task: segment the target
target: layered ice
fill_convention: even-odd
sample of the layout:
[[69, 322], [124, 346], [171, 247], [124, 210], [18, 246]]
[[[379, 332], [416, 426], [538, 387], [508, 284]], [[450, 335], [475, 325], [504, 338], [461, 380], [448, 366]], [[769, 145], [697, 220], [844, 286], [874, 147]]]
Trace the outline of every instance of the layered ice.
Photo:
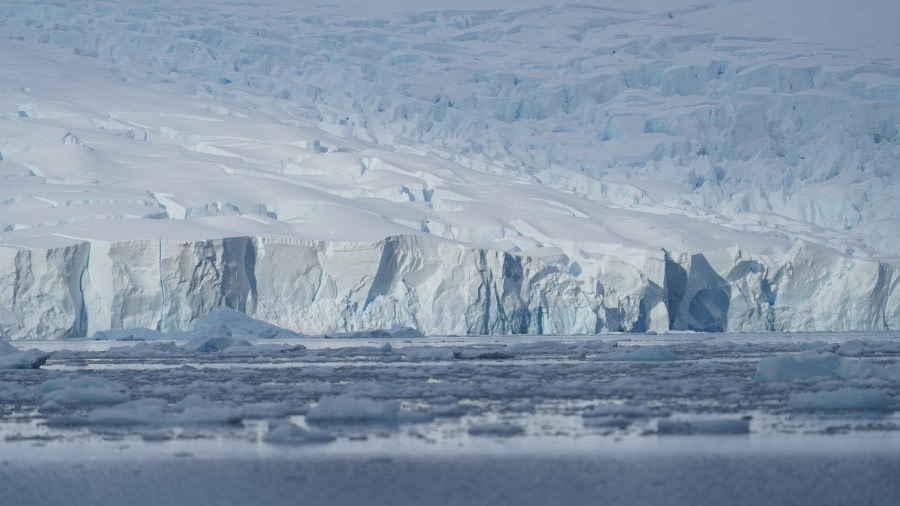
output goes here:
[[[401, 328], [424, 334], [488, 334], [690, 330], [731, 332], [885, 330], [900, 327], [900, 199], [900, 119], [900, 40], [887, 22], [898, 15], [896, 2], [877, 0], [848, 19], [843, 1], [797, 0], [787, 16], [768, 1], [693, 3], [572, 4], [471, 2], [451, 10], [434, 2], [400, 2], [376, 8], [348, 0], [313, 6], [253, 0], [225, 5], [203, 1], [67, 5], [39, 0], [0, 4], [0, 334], [0, 339], [154, 336], [148, 333], [186, 331], [213, 309], [231, 309], [286, 330], [304, 334], [385, 332]], [[279, 330], [228, 325], [234, 339]]]
[[[140, 339], [192, 329], [199, 335], [257, 339], [307, 334], [380, 332], [389, 337], [397, 327], [424, 334], [578, 334], [613, 331], [744, 331], [883, 330], [900, 325], [900, 279], [892, 264], [846, 257], [824, 247], [803, 243], [778, 257], [750, 254], [736, 247], [700, 254], [674, 256], [666, 251], [631, 253], [626, 260], [604, 256], [592, 272], [566, 267], [565, 259], [513, 254], [420, 235], [403, 235], [369, 243], [249, 237], [199, 241], [132, 241], [106, 244], [98, 250], [93, 242], [46, 250], [0, 248], [0, 265], [8, 283], [0, 285], [8, 304], [0, 329], [6, 339], [57, 339], [88, 335]], [[109, 329], [147, 328], [151, 330], [111, 333]]]

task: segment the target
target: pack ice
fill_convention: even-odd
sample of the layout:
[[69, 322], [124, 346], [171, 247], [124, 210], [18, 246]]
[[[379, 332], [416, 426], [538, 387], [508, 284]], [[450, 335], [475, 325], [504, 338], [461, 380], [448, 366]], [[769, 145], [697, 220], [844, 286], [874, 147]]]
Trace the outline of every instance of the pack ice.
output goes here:
[[167, 333], [185, 331], [213, 309], [229, 308], [293, 332], [312, 334], [406, 328], [426, 334], [590, 333], [683, 330], [740, 332], [881, 330], [900, 328], [900, 144], [900, 40], [890, 21], [900, 15], [898, 3], [880, 0], [851, 13], [837, 0], [714, 2], [699, 7], [687, 2], [606, 2], [561, 6], [530, 0], [511, 8], [498, 1], [462, 2], [452, 11], [431, 0], [372, 6], [347, 0], [316, 6], [253, 0], [224, 4], [200, 0], [70, 6], [39, 0], [0, 3], [0, 339], [60, 339], [119, 329], [145, 328]]

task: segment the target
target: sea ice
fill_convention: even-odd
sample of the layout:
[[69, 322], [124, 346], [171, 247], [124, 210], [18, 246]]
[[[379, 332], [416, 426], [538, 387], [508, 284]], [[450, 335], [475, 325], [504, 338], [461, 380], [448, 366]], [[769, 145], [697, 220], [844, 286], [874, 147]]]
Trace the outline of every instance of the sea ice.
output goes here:
[[756, 381], [763, 382], [791, 381], [816, 377], [831, 378], [838, 378], [838, 369], [845, 359], [833, 353], [815, 350], [810, 350], [797, 353], [785, 353], [761, 358], [757, 366]]
[[662, 435], [708, 434], [719, 434], [723, 435], [734, 434], [749, 434], [750, 421], [746, 419], [738, 419], [722, 418], [720, 419], [671, 420], [664, 419], [657, 421], [657, 432]]
[[67, 377], [49, 380], [40, 385], [43, 393], [43, 400], [45, 404], [72, 405], [107, 405], [124, 403], [131, 399], [126, 386], [120, 383], [93, 376], [82, 376], [78, 377]]
[[784, 353], [760, 359], [757, 369], [756, 381], [761, 382], [793, 381], [819, 377], [823, 378], [845, 380], [872, 378], [891, 379], [900, 378], [900, 364], [892, 363], [885, 364], [868, 362], [852, 358], [845, 358], [833, 352], [818, 350], [808, 350], [797, 353]]
[[601, 361], [624, 361], [647, 362], [660, 362], [680, 360], [681, 357], [664, 347], [660, 346], [645, 346], [633, 350], [621, 351], [616, 351], [600, 355], [595, 359]]
[[305, 429], [288, 422], [283, 422], [272, 425], [267, 433], [262, 439], [264, 442], [272, 444], [283, 444], [294, 445], [316, 443], [325, 443], [333, 441], [336, 439], [334, 435], [326, 431]]
[[483, 436], [510, 437], [520, 435], [526, 432], [522, 426], [504, 422], [497, 422], [495, 423], [480, 423], [472, 425], [467, 429], [468, 434], [474, 436]]
[[0, 369], [38, 369], [49, 359], [50, 353], [43, 352], [36, 349], [32, 349], [21, 351], [17, 348], [4, 341], [0, 341]]
[[322, 397], [315, 406], [307, 412], [306, 420], [315, 423], [331, 422], [336, 423], [371, 423], [392, 424], [408, 422], [418, 422], [427, 420], [431, 417], [426, 413], [401, 410], [399, 402], [395, 401], [381, 401], [349, 395]]
[[277, 339], [301, 337], [299, 333], [255, 319], [242, 312], [226, 308], [212, 310], [203, 317], [198, 320], [191, 331], [184, 334], [191, 336], [214, 336], [224, 334], [239, 340], [260, 339]]
[[888, 410], [893, 408], [896, 402], [894, 398], [885, 390], [867, 390], [846, 388], [833, 391], [807, 392], [791, 392], [788, 401], [788, 407], [800, 410]]
[[195, 336], [184, 345], [183, 349], [188, 352], [195, 352], [210, 353], [223, 351], [234, 346], [246, 347], [251, 346], [247, 341], [235, 339], [228, 335], [217, 335], [213, 332], [212, 334], [200, 334]]

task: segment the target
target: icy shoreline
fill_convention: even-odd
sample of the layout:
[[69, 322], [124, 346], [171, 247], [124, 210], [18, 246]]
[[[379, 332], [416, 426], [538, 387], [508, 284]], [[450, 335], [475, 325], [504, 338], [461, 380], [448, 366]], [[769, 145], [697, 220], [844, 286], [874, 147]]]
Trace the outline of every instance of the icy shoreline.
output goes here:
[[245, 237], [200, 241], [167, 241], [77, 242], [71, 246], [44, 250], [0, 248], [0, 295], [10, 302], [0, 323], [0, 335], [9, 340], [76, 338], [112, 329], [147, 328], [164, 332], [185, 331], [216, 308], [231, 308], [290, 331], [313, 335], [337, 332], [363, 332], [402, 327], [427, 335], [546, 334], [577, 334], [682, 330], [725, 332], [886, 330], [900, 328], [900, 272], [894, 264], [847, 257], [827, 248], [800, 242], [784, 255], [772, 256], [748, 253], [737, 247], [695, 254], [640, 250], [598, 257], [591, 270], [581, 270], [566, 255], [531, 257], [471, 246], [424, 235], [404, 235], [369, 243]]

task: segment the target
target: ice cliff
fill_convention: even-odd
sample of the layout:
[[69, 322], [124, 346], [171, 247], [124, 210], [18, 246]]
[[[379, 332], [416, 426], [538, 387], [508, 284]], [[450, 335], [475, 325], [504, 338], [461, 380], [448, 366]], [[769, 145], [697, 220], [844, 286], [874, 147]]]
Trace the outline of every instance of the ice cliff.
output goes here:
[[315, 241], [242, 237], [200, 241], [83, 242], [47, 250], [0, 248], [0, 298], [8, 302], [0, 311], [0, 334], [5, 339], [53, 339], [80, 336], [108, 329], [145, 327], [165, 332], [183, 330], [215, 308], [231, 308], [283, 327], [308, 334], [407, 327], [429, 334], [591, 333], [609, 331], [662, 331], [666, 330], [741, 331], [879, 330], [900, 328], [900, 273], [895, 265], [851, 258], [801, 242], [779, 259], [747, 254], [736, 248], [693, 254], [662, 251], [602, 258], [592, 272], [571, 273], [564, 258], [535, 258], [464, 245], [423, 235], [392, 236], [376, 243]]
[[407, 326], [429, 333], [591, 332], [684, 329], [723, 331], [897, 329], [900, 229], [900, 36], [891, 21], [900, 17], [900, 4], [892, 0], [871, 0], [864, 9], [848, 9], [842, 0], [670, 2], [608, 0], [583, 4], [459, 0], [453, 10], [435, 0], [339, 1], [310, 5], [284, 0], [111, 2], [62, 3], [46, 0], [0, 0], [0, 338], [61, 338], [120, 328], [183, 329], [212, 308], [229, 307], [296, 331], [313, 333]]

